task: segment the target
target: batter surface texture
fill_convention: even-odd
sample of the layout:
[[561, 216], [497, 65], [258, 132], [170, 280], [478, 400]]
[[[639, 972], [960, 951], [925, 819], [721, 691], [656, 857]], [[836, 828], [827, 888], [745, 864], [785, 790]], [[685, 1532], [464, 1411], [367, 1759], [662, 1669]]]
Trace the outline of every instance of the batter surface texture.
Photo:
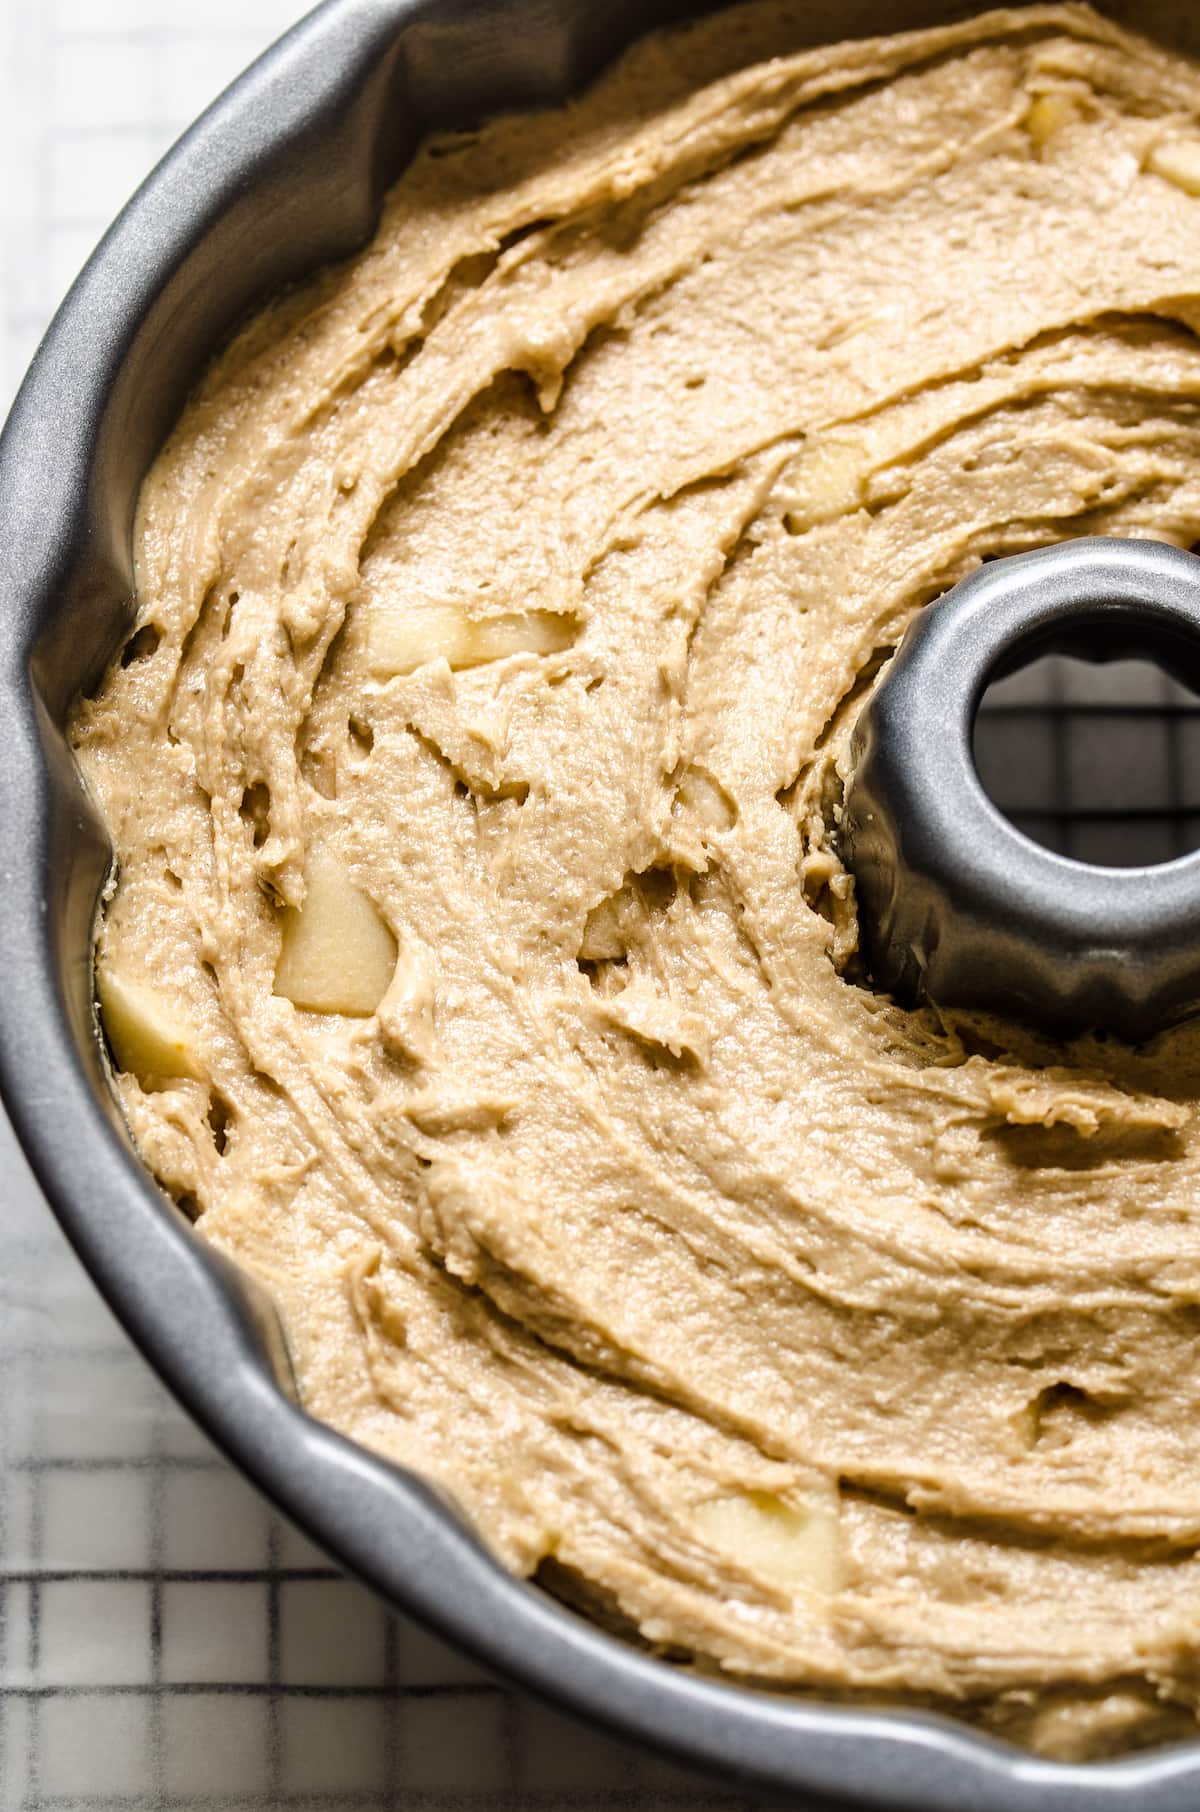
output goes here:
[[848, 735], [868, 689], [914, 613], [984, 559], [1084, 533], [1200, 535], [1200, 72], [1076, 5], [995, 12], [954, 27], [797, 52], [803, 3], [737, 10], [642, 43], [576, 105], [426, 144], [392, 193], [371, 246], [270, 307], [209, 370], [144, 485], [137, 528], [138, 630], [72, 728], [83, 770], [111, 828], [120, 869], [98, 936], [98, 987], [123, 1107], [144, 1158], [213, 1244], [262, 1277], [281, 1305], [308, 1409], [450, 1491], [498, 1555], [675, 1658], [788, 1687], [938, 1705], [1055, 1755], [1084, 1756], [1193, 1731], [1200, 1694], [1200, 1045], [1186, 1029], [1139, 1053], [1096, 1041], [1056, 1050], [1015, 1027], [895, 1008], [859, 967], [854, 887], [836, 852]]

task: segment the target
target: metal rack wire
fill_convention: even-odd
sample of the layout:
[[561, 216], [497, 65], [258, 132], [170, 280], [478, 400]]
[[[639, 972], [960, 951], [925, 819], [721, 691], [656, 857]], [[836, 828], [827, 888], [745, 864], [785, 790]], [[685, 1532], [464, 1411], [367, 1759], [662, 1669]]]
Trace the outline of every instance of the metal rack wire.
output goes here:
[[5, 1311], [0, 1321], [0, 1804], [6, 1812], [257, 1812], [479, 1808], [631, 1808], [761, 1805], [592, 1732], [503, 1687], [341, 1575], [263, 1502], [183, 1417], [111, 1319], [41, 1206], [3, 1127]]
[[1054, 654], [996, 683], [986, 694], [975, 726], [976, 763], [989, 794], [1019, 828], [1044, 845], [1080, 860], [1124, 866], [1163, 862], [1200, 847], [1200, 698], [1151, 662], [1124, 660], [1100, 665]]

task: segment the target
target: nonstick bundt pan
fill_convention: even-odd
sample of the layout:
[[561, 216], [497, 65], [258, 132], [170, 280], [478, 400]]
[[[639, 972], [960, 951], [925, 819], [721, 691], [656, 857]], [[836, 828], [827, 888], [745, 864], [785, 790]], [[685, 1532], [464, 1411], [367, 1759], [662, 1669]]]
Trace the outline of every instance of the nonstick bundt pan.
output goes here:
[[[92, 1004], [92, 928], [111, 853], [63, 739], [69, 701], [97, 681], [132, 621], [131, 528], [140, 481], [193, 381], [231, 326], [276, 289], [367, 239], [383, 193], [422, 133], [505, 109], [558, 102], [580, 87], [634, 35], [685, 10], [665, 0], [327, 0], [249, 70], [181, 140], [120, 216], [64, 302], [23, 385], [0, 443], [0, 1089], [27, 1154], [66, 1233], [131, 1336], [206, 1432], [290, 1517], [352, 1573], [502, 1674], [584, 1715], [699, 1765], [796, 1793], [805, 1807], [854, 1804], [935, 1812], [1089, 1812], [1102, 1806], [1170, 1812], [1200, 1806], [1200, 1741], [1086, 1768], [1039, 1761], [934, 1715], [842, 1706], [720, 1682], [639, 1652], [501, 1569], [438, 1494], [308, 1418], [296, 1399], [279, 1322], [265, 1292], [207, 1249], [136, 1158], [108, 1082]], [[921, 25], [972, 9], [938, 0], [812, 0], [804, 32], [811, 43]], [[1178, 43], [1200, 29], [1186, 4], [1161, 29]], [[1127, 18], [1148, 29], [1147, 6], [1128, 5]]]

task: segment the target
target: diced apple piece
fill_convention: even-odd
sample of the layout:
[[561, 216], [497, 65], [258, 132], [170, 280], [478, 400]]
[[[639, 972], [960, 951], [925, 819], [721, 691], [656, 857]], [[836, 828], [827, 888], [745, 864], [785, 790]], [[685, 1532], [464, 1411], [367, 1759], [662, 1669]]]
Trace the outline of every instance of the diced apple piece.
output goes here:
[[471, 624], [457, 607], [447, 604], [400, 605], [375, 603], [371, 608], [367, 628], [368, 661], [373, 673], [384, 675], [398, 675], [410, 673], [426, 662], [442, 657], [454, 668], [463, 666]]
[[1200, 140], [1193, 138], [1164, 139], [1152, 147], [1145, 161], [1146, 169], [1193, 196], [1200, 196]]
[[177, 1078], [202, 1079], [205, 1073], [199, 1054], [195, 1028], [187, 1014], [169, 993], [127, 975], [103, 955], [97, 961], [96, 982], [102, 1023], [117, 1066], [146, 1084], [158, 1079]]
[[1082, 117], [1080, 105], [1073, 96], [1060, 91], [1044, 93], [1034, 99], [1024, 119], [1024, 125], [1035, 146], [1040, 150], [1067, 126], [1076, 122]]
[[628, 942], [626, 922], [626, 913], [630, 904], [627, 888], [620, 893], [602, 901], [589, 913], [578, 955], [584, 961], [596, 961], [618, 959], [625, 954]]
[[854, 512], [861, 506], [863, 482], [866, 472], [863, 449], [855, 443], [832, 436], [817, 441], [793, 469], [788, 483], [789, 503], [786, 513], [786, 524], [791, 533], [798, 533]]
[[527, 612], [506, 614], [476, 621], [471, 626], [469, 656], [464, 665], [478, 664], [522, 653], [548, 655], [561, 652], [571, 645], [578, 631], [578, 623], [574, 618], [552, 611], [532, 610]]
[[520, 653], [553, 654], [568, 648], [578, 631], [578, 622], [570, 616], [539, 609], [475, 619], [453, 604], [408, 602], [402, 605], [375, 603], [370, 612], [367, 635], [369, 664], [373, 673], [382, 676], [405, 675], [427, 662], [443, 657], [452, 669], [467, 668]]
[[815, 1497], [801, 1509], [766, 1491], [741, 1492], [701, 1504], [693, 1514], [704, 1538], [745, 1567], [790, 1590], [807, 1589], [833, 1594], [840, 1586], [839, 1524], [835, 1493]]
[[684, 774], [677, 791], [677, 799], [684, 808], [693, 812], [709, 829], [728, 830], [736, 820], [736, 810], [724, 788], [711, 776], [698, 768], [691, 768]]
[[274, 992], [303, 1010], [366, 1017], [374, 1013], [389, 987], [397, 959], [397, 943], [370, 900], [355, 886], [336, 857], [325, 853], [314, 855], [305, 866], [306, 892], [302, 907], [285, 912], [281, 953], [276, 972]]

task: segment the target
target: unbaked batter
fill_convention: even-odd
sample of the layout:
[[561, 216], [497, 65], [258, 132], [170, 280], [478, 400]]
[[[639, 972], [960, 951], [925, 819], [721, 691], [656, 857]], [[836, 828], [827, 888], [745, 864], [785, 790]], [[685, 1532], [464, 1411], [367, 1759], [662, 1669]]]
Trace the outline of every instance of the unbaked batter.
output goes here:
[[282, 1307], [305, 1403], [315, 1415], [447, 1488], [508, 1567], [539, 1577], [673, 1658], [781, 1685], [942, 1706], [1054, 1755], [1084, 1756], [1194, 1730], [1200, 1694], [1200, 1043], [1186, 1030], [1139, 1054], [1102, 1042], [1055, 1050], [1016, 1028], [895, 1008], [860, 971], [853, 885], [836, 852], [848, 735], [863, 698], [914, 613], [985, 558], [1088, 532], [1200, 537], [1200, 70], [1072, 6], [997, 13], [935, 31], [795, 52], [805, 0], [785, 0], [648, 39], [573, 107], [428, 143], [392, 192], [371, 246], [268, 309], [208, 372], [145, 483], [137, 529], [138, 631], [73, 726], [80, 761], [113, 833], [120, 873], [99, 933], [98, 986], [122, 1103], [142, 1154], [212, 1243], [264, 1278]]

